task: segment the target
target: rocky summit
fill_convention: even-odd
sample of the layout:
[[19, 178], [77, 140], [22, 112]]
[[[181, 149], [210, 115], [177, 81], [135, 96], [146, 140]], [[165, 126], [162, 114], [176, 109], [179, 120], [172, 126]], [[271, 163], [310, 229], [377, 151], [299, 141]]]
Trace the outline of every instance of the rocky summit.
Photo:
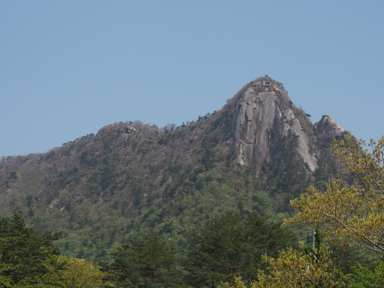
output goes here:
[[235, 126], [234, 143], [238, 146], [239, 153], [237, 157], [237, 163], [244, 165], [250, 165], [253, 161], [259, 170], [262, 168], [264, 163], [269, 162], [270, 148], [275, 139], [271, 138], [271, 131], [276, 126], [277, 134], [273, 136], [279, 138], [287, 137], [289, 132], [297, 136], [298, 140], [297, 152], [308, 165], [313, 173], [318, 167], [317, 160], [313, 152], [311, 155], [308, 138], [312, 135], [307, 135], [303, 130], [300, 121], [295, 115], [293, 111], [289, 108], [292, 102], [286, 92], [278, 87], [277, 84], [269, 79], [260, 78], [247, 85], [245, 91], [238, 97], [237, 104], [237, 109], [235, 119]]
[[260, 171], [267, 162], [269, 164], [271, 147], [282, 138], [288, 137], [288, 133], [297, 136], [297, 153], [307, 165], [311, 172], [315, 172], [318, 167], [318, 158], [320, 155], [316, 147], [316, 142], [327, 141], [336, 136], [340, 136], [344, 133], [344, 129], [337, 125], [334, 119], [326, 115], [312, 127], [309, 120], [303, 117], [303, 112], [296, 108], [293, 108], [293, 104], [284, 88], [277, 82], [267, 77], [261, 77], [247, 84], [238, 94], [235, 98], [236, 104], [236, 115], [234, 118], [235, 131], [232, 138], [228, 141], [237, 151], [237, 155], [236, 162], [241, 165], [255, 165]]

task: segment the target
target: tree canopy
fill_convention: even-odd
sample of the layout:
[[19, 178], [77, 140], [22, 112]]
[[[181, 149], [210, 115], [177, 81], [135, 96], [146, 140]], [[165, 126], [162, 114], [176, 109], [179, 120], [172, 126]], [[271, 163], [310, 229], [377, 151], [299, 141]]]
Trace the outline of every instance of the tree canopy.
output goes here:
[[236, 275], [241, 275], [250, 279], [255, 279], [258, 270], [262, 265], [262, 261], [253, 258], [261, 257], [261, 252], [273, 248], [277, 253], [278, 248], [283, 249], [289, 243], [294, 244], [296, 238], [292, 232], [282, 229], [280, 223], [267, 222], [260, 216], [256, 213], [249, 213], [243, 220], [239, 213], [230, 211], [220, 215], [215, 216], [210, 220], [206, 221], [204, 225], [191, 231], [189, 235], [194, 244], [189, 247], [187, 268], [194, 277], [190, 277], [190, 284], [196, 287], [215, 287], [223, 281], [229, 281]]
[[[133, 285], [139, 285], [144, 288], [162, 284], [170, 281], [158, 281], [166, 278], [171, 277], [177, 274], [177, 264], [176, 247], [164, 239], [155, 232], [149, 232], [133, 239], [131, 243], [118, 248], [116, 252], [112, 253], [113, 261], [110, 265], [106, 265], [102, 270], [110, 272], [109, 281], [114, 282], [119, 287], [125, 287]], [[180, 287], [180, 283], [168, 284], [167, 287]]]
[[[325, 288], [336, 287], [347, 287], [346, 283], [343, 281], [347, 279], [334, 265], [333, 266], [327, 246], [320, 251], [315, 250], [321, 258], [315, 259], [305, 253], [290, 248], [287, 250], [282, 250], [277, 259], [266, 255], [263, 256], [263, 260], [268, 266], [265, 272], [263, 269], [258, 271], [258, 281], [250, 283], [249, 287], [254, 288], [283, 287], [321, 287]], [[241, 282], [241, 278], [237, 278], [235, 282], [236, 287], [231, 285], [227, 282], [224, 286], [226, 288], [246, 288], [245, 284]]]
[[353, 287], [359, 288], [370, 287], [384, 287], [384, 262], [380, 262], [378, 266], [372, 271], [372, 270], [359, 264], [355, 267], [354, 268], [354, 273], [352, 276], [352, 283]]
[[20, 214], [15, 213], [12, 218], [4, 217], [0, 217], [0, 273], [2, 281], [6, 281], [12, 284], [16, 284], [26, 278], [30, 279], [31, 284], [36, 279], [50, 272], [48, 265], [55, 265], [59, 268], [60, 265], [56, 265], [53, 255], [60, 255], [59, 249], [53, 246], [53, 241], [57, 240], [62, 233], [52, 233], [52, 231], [47, 231], [40, 236], [38, 231], [27, 227], [25, 221]]

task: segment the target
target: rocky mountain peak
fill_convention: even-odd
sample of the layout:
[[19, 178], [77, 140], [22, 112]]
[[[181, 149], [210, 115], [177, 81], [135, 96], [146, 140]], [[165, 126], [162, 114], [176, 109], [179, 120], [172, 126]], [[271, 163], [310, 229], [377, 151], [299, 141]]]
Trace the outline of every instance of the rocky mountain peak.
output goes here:
[[[246, 85], [238, 94], [236, 109], [237, 109], [234, 122], [235, 130], [233, 141], [238, 150], [237, 163], [249, 166], [254, 162], [259, 171], [271, 159], [270, 154], [271, 146], [280, 140], [278, 138], [287, 137], [290, 132], [298, 138], [297, 151], [312, 172], [316, 170], [318, 166], [316, 157], [311, 152], [310, 142], [308, 133], [303, 131], [302, 124], [293, 110], [292, 103], [282, 84], [267, 77], [260, 77]], [[304, 117], [304, 121], [309, 121]], [[298, 112], [300, 110], [295, 107]]]
[[336, 120], [333, 118], [327, 115], [323, 115], [321, 120], [319, 122], [315, 123], [313, 131], [317, 139], [320, 140], [328, 138], [338, 137], [342, 135], [345, 131], [343, 128], [336, 124]]

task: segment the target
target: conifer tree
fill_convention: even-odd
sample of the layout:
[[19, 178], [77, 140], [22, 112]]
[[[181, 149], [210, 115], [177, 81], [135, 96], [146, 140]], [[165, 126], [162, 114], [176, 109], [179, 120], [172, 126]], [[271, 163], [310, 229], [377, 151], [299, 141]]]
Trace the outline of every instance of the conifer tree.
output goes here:
[[363, 266], [359, 264], [355, 267], [354, 266], [353, 272], [354, 272], [351, 277], [352, 279], [352, 287], [360, 288], [367, 287], [384, 287], [384, 262], [380, 261], [378, 266], [373, 271], [368, 268]]
[[250, 280], [256, 278], [258, 269], [262, 267], [262, 259], [256, 260], [253, 258], [261, 258], [263, 250], [274, 249], [275, 253], [281, 249], [285, 248], [287, 243], [295, 244], [296, 237], [290, 232], [281, 228], [280, 223], [267, 222], [260, 216], [256, 213], [251, 213], [243, 220], [240, 214], [231, 211], [216, 216], [212, 219], [207, 221], [202, 227], [190, 232], [190, 237], [195, 244], [190, 246], [188, 253], [188, 257], [186, 268], [191, 272], [194, 277], [190, 278], [190, 284], [194, 287], [217, 287], [221, 282], [230, 281], [237, 275], [241, 275]]
[[[139, 285], [144, 288], [161, 285], [164, 283], [170, 282], [174, 279], [168, 280], [169, 278], [177, 274], [176, 266], [177, 267], [176, 247], [160, 236], [155, 232], [149, 232], [133, 239], [131, 243], [118, 248], [116, 252], [112, 253], [113, 261], [110, 265], [104, 265], [103, 271], [109, 271], [112, 275], [108, 277], [108, 281], [112, 282], [118, 287], [126, 287], [134, 285]], [[167, 284], [167, 287], [183, 287], [182, 282]]]
[[38, 231], [27, 227], [25, 221], [20, 214], [15, 213], [12, 218], [4, 217], [0, 217], [0, 276], [2, 280], [10, 283], [13, 285], [20, 282], [25, 278], [29, 278], [28, 282], [33, 283], [46, 274], [51, 273], [47, 265], [50, 265], [60, 270], [60, 266], [55, 261], [54, 255], [60, 255], [59, 249], [53, 246], [53, 241], [58, 240], [62, 232], [52, 234], [51, 230], [39, 235]]

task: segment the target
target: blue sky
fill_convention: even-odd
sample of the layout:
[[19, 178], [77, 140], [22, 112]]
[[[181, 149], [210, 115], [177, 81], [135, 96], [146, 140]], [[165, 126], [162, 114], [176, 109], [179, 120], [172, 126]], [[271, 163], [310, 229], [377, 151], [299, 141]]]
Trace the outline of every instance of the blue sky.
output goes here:
[[180, 124], [219, 109], [249, 81], [266, 74], [285, 85], [293, 102], [312, 115], [312, 123], [318, 122], [324, 113], [336, 119], [337, 123], [360, 138], [380, 138], [383, 134], [384, 112], [384, 95], [380, 87], [384, 84], [384, 1], [178, 1], [0, 1], [0, 93], [1, 101], [0, 124], [0, 156], [19, 155], [46, 151], [86, 134], [95, 133], [105, 125], [120, 121], [139, 120], [162, 127], [169, 123]]

